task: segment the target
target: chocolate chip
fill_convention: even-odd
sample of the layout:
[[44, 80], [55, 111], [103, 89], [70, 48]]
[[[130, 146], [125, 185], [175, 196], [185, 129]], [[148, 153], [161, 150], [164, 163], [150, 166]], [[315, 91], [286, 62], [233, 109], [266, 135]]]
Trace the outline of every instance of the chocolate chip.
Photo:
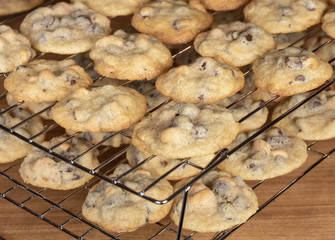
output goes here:
[[174, 20], [176, 21], [173, 21], [172, 25], [175, 30], [180, 30], [181, 27], [179, 23], [179, 20]]
[[74, 174], [73, 178], [70, 180], [79, 180], [81, 177], [79, 175], [75, 174]]
[[247, 41], [252, 41], [253, 39], [253, 37], [249, 32], [245, 37]]
[[287, 67], [293, 69], [301, 69], [302, 67], [302, 62], [299, 58], [295, 57], [290, 57], [286, 56], [284, 61]]
[[303, 75], [299, 75], [295, 77], [295, 80], [298, 81], [303, 81], [301, 82], [305, 81], [305, 77]]
[[86, 132], [84, 133], [83, 134], [83, 138], [88, 141], [89, 141], [89, 142], [93, 140], [93, 137], [91, 133]]
[[215, 76], [218, 76], [219, 74], [220, 73], [216, 70], [214, 73]]
[[203, 62], [201, 66], [201, 70], [205, 70], [206, 68], [206, 66], [207, 62]]
[[204, 94], [200, 94], [198, 97], [199, 101], [203, 101], [204, 99]]
[[168, 164], [169, 163], [165, 160], [161, 160], [160, 163], [163, 167], [167, 166]]
[[94, 204], [89, 203], [89, 201], [85, 201], [86, 208], [87, 207], [93, 207], [93, 208], [97, 206]]
[[55, 23], [56, 17], [52, 16], [49, 16], [45, 18], [42, 22], [43, 25], [47, 28], [49, 28]]
[[176, 113], [175, 116], [180, 116], [180, 114], [178, 113]]
[[74, 168], [69, 166], [65, 169], [65, 172], [73, 172]]
[[231, 71], [233, 78], [237, 79], [236, 78], [236, 77], [235, 73], [233, 69], [231, 69]]
[[77, 82], [77, 81], [73, 79], [73, 80], [70, 81], [70, 85], [72, 86], [76, 84]]
[[321, 106], [322, 106], [322, 102], [317, 100], [315, 101], [313, 101], [312, 104], [312, 108], [317, 108]]
[[43, 92], [46, 92], [48, 90], [45, 88], [44, 87]]
[[79, 15], [78, 18], [80, 18], [84, 19], [90, 24], [92, 24], [93, 23], [90, 17], [86, 15]]
[[73, 113], [74, 120], [77, 120], [76, 115], [74, 109], [72, 113]]
[[253, 170], [257, 168], [256, 164], [255, 163], [251, 163], [248, 165], [248, 169], [249, 168]]

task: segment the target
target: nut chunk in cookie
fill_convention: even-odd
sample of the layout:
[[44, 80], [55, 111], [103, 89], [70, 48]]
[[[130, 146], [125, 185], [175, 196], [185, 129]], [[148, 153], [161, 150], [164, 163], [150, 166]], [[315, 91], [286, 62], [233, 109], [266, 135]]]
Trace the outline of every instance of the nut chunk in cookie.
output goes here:
[[[17, 159], [24, 157], [28, 154], [32, 147], [32, 145], [5, 131], [1, 129], [0, 132], [0, 163], [3, 163], [15, 161]], [[0, 124], [8, 128], [10, 128], [18, 124], [24, 120], [31, 116], [31, 114], [22, 108], [18, 107], [11, 111], [0, 114]], [[13, 131], [29, 139], [39, 133], [43, 130], [43, 124], [39, 117], [35, 117], [29, 120], [15, 128]], [[43, 141], [44, 137], [43, 134], [33, 140], [36, 142]], [[4, 109], [0, 108], [1, 113]]]
[[144, 5], [140, 9], [135, 12], [131, 23], [134, 28], [141, 32], [154, 36], [165, 43], [172, 44], [180, 44], [189, 42], [194, 39], [197, 34], [207, 29], [211, 25], [213, 18], [197, 0], [192, 0], [188, 3], [180, 0], [159, 0], [151, 2]]
[[121, 80], [138, 80], [147, 79], [149, 80], [154, 78], [168, 70], [173, 65], [173, 60], [170, 52], [164, 44], [154, 37], [144, 34], [128, 34], [122, 30], [118, 30], [112, 35], [104, 37], [97, 41], [90, 53], [90, 58], [94, 60], [95, 65], [94, 69], [103, 76], [120, 79]]
[[[91, 188], [82, 207], [83, 216], [87, 219], [97, 224], [108, 231], [117, 232], [128, 232], [133, 231], [147, 224], [151, 224], [159, 221], [165, 217], [169, 212], [172, 205], [172, 201], [165, 204], [156, 204], [149, 201], [134, 194], [124, 190], [118, 186], [112, 184], [105, 181], [102, 181]], [[142, 170], [135, 170], [120, 179], [118, 182], [135, 191], [140, 192], [154, 182], [155, 178], [149, 172]], [[167, 180], [163, 179], [157, 183], [146, 192], [145, 195], [154, 199], [160, 200], [164, 200], [173, 193], [173, 188]], [[115, 170], [113, 174], [109, 176], [111, 179], [115, 179], [130, 169], [130, 166], [126, 164], [120, 164]]]
[[150, 1], [151, 0], [93, 0], [95, 1], [89, 0], [70, 0], [73, 2], [81, 2], [91, 9], [100, 13], [106, 16], [111, 17], [121, 16], [128, 15], [132, 14], [136, 10], [143, 4]]
[[[218, 171], [214, 170], [209, 172], [191, 186], [188, 195], [183, 225], [183, 228], [194, 231], [203, 232], [213, 232], [222, 231], [244, 222], [256, 212], [258, 208], [258, 203], [256, 195], [250, 187], [238, 176], [233, 177], [222, 171]], [[182, 194], [179, 194], [175, 199], [170, 216], [176, 225], [178, 225], [182, 206]], [[182, 187], [192, 179], [188, 178], [177, 183], [174, 187], [175, 191]]]
[[60, 100], [75, 90], [82, 87], [87, 88], [91, 87], [93, 84], [91, 77], [87, 74], [83, 68], [75, 64], [75, 61], [70, 59], [60, 61], [39, 59], [29, 63], [26, 65], [22, 65], [18, 67], [5, 79], [4, 86], [6, 90], [12, 94], [14, 98], [20, 102], [23, 101], [31, 103], [56, 101]]
[[3, 73], [12, 71], [19, 65], [28, 63], [35, 55], [35, 51], [31, 48], [31, 44], [29, 40], [23, 35], [14, 30], [10, 27], [6, 25], [0, 25], [0, 73]]
[[48, 52], [62, 54], [73, 54], [87, 51], [91, 49], [97, 40], [110, 33], [110, 22], [108, 18], [89, 9], [82, 3], [69, 4], [64, 2], [60, 2], [54, 5], [45, 7], [41, 7], [29, 13], [21, 23], [20, 29], [23, 34], [29, 38], [34, 48], [42, 52]]
[[[322, 92], [294, 111], [276, 124], [279, 127], [289, 134], [305, 140], [326, 140], [335, 137], [335, 91], [331, 90], [327, 90]], [[275, 108], [273, 112], [272, 119], [275, 119], [290, 109], [310, 95], [312, 93], [305, 93], [301, 94], [295, 95], [287, 99]]]
[[[245, 180], [262, 180], [286, 174], [301, 166], [306, 160], [308, 155], [307, 152], [307, 146], [304, 141], [296, 137], [290, 136], [280, 129], [278, 128], [272, 128], [272, 129], [261, 134], [256, 138], [241, 148], [231, 155], [220, 164], [219, 168], [227, 172], [232, 175], [239, 175]], [[253, 135], [256, 131], [252, 131], [247, 133], [240, 133], [233, 143], [227, 148], [231, 149], [237, 146], [243, 142], [249, 137]]]
[[244, 16], [247, 21], [258, 25], [272, 34], [297, 32], [305, 30], [311, 26], [320, 23], [324, 12], [327, 8], [327, 4], [326, 0], [254, 0], [244, 8]]
[[261, 59], [257, 60], [253, 65], [254, 76], [253, 80], [257, 88], [264, 92], [274, 94], [281, 96], [288, 96], [309, 91], [320, 86], [332, 76], [333, 70], [330, 64], [320, 59], [317, 55], [310, 51], [301, 49], [299, 48], [291, 47], [280, 50], [274, 50], [270, 52]]
[[203, 103], [207, 104], [214, 103], [224, 98], [232, 95], [244, 87], [244, 75], [238, 68], [227, 65], [209, 57], [200, 57], [193, 64], [180, 66], [170, 70], [166, 73], [158, 77], [156, 83], [156, 87], [159, 92], [165, 96], [171, 97], [175, 102]]
[[195, 49], [200, 55], [213, 57], [222, 62], [239, 67], [247, 65], [262, 57], [268, 52], [276, 47], [276, 43], [271, 34], [254, 24], [250, 23], [245, 23], [237, 21], [231, 23], [218, 25], [207, 32], [200, 33], [194, 40], [194, 45]]
[[105, 85], [106, 86], [93, 88], [88, 90], [84, 88], [80, 88], [75, 91], [52, 107], [51, 112], [51, 116], [54, 121], [66, 129], [83, 132], [118, 131], [127, 128], [141, 120], [141, 118], [146, 114], [146, 101], [144, 96], [133, 89], [121, 86]]
[[[93, 175], [87, 173], [37, 148], [33, 148], [31, 152], [24, 159], [19, 170], [20, 175], [25, 182], [35, 186], [61, 190], [66, 190], [75, 188], [81, 186], [91, 179]], [[50, 148], [58, 144], [60, 144], [56, 149], [55, 147], [54, 152], [70, 160], [76, 157], [90, 148], [93, 145], [79, 138], [73, 138], [65, 142], [66, 138], [64, 137], [55, 137], [49, 141], [43, 142], [42, 146], [46, 148]], [[97, 150], [95, 149], [88, 152], [74, 161], [78, 164], [89, 169], [93, 169], [99, 165], [99, 162], [97, 158]]]
[[207, 155], [220, 150], [225, 147], [233, 141], [239, 132], [239, 125], [234, 119], [232, 114], [226, 109], [215, 104], [198, 106], [190, 103], [179, 103], [173, 106], [164, 106], [150, 115], [135, 126], [134, 132], [132, 138], [132, 143], [139, 149], [146, 152], [168, 158], [183, 158]]

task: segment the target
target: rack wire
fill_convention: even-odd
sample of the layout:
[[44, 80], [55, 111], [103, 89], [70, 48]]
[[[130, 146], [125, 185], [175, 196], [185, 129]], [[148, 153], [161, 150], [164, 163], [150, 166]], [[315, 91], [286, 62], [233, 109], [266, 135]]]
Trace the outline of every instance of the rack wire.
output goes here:
[[[232, 154], [292, 112], [335, 83], [335, 79], [329, 81], [280, 117], [268, 123], [253, 135], [233, 149], [223, 149], [219, 151], [210, 163], [205, 167], [198, 166], [191, 162], [187, 159], [181, 160], [179, 164], [155, 180], [150, 186], [139, 192], [126, 186], [120, 182], [121, 179], [152, 159], [152, 156], [146, 159], [122, 175], [115, 179], [107, 177], [118, 163], [125, 161], [124, 154], [132, 146], [129, 145], [116, 149], [109, 147], [102, 146], [104, 142], [117, 134], [121, 134], [128, 137], [127, 133], [121, 131], [111, 133], [101, 141], [90, 148], [71, 159], [69, 159], [55, 152], [55, 148], [75, 137], [79, 137], [81, 133], [77, 133], [72, 136], [68, 136], [64, 141], [50, 148], [46, 148], [33, 140], [42, 134], [59, 134], [60, 127], [53, 122], [48, 122], [43, 130], [34, 136], [27, 138], [23, 136], [15, 131], [17, 127], [37, 117], [51, 108], [53, 104], [30, 116], [14, 126], [10, 126], [0, 125], [1, 129], [42, 150], [57, 158], [82, 170], [94, 176], [94, 178], [86, 184], [79, 188], [67, 193], [58, 201], [51, 200], [47, 197], [48, 189], [35, 189], [25, 184], [13, 177], [8, 173], [19, 167], [19, 162], [15, 162], [0, 172], [0, 176], [13, 184], [11, 188], [1, 191], [0, 196], [10, 202], [73, 237], [79, 239], [84, 239], [92, 235], [97, 232], [110, 239], [122, 239], [123, 234], [114, 235], [105, 231], [97, 226], [84, 219], [80, 214], [80, 210], [73, 211], [63, 206], [63, 204], [89, 190], [91, 186], [101, 180], [107, 181], [125, 190], [154, 203], [159, 204], [164, 204], [172, 200], [179, 194], [184, 194], [182, 212], [178, 229], [171, 222], [165, 223], [155, 223], [160, 229], [149, 238], [154, 239], [165, 232], [169, 232], [175, 235], [176, 239], [191, 239], [198, 233], [194, 232], [185, 234], [182, 229], [183, 216], [186, 204], [188, 190], [192, 184], [223, 161]], [[165, 199], [161, 200], [152, 198], [146, 195], [146, 192], [156, 184], [178, 168], [186, 165], [199, 169], [200, 173], [182, 187]], [[316, 143], [311, 143], [307, 149], [320, 155], [320, 158], [264, 203], [260, 207], [256, 214], [262, 210], [269, 204], [323, 161], [331, 156], [335, 152], [335, 147], [324, 154], [312, 148]], [[99, 166], [93, 169], [89, 169], [75, 162], [75, 160], [98, 147], [100, 151], [100, 158], [101, 162]], [[50, 206], [41, 214], [28, 207], [29, 203], [36, 199], [42, 200]], [[239, 122], [242, 122], [266, 106], [271, 105], [279, 96], [275, 96], [242, 118]], [[48, 217], [55, 209], [60, 211], [68, 217], [61, 224]], [[211, 239], [224, 239], [239, 228], [242, 224], [231, 229], [223, 231], [214, 235]], [[74, 221], [78, 221], [85, 225], [85, 231], [81, 233], [69, 229], [66, 227]], [[30, 194], [27, 198], [19, 201], [10, 196], [14, 192], [20, 189]], [[303, 37], [294, 41], [291, 45], [295, 44], [320, 30], [320, 25], [310, 31]], [[0, 110], [0, 115], [11, 111], [26, 103], [19, 103]], [[252, 90], [244, 95], [235, 102], [229, 105], [228, 108], [232, 107], [236, 103], [253, 94], [256, 90]], [[23, 15], [17, 15], [9, 19], [4, 20], [0, 24], [8, 23], [17, 19]], [[176, 57], [191, 49], [191, 46], [187, 46], [173, 56]], [[333, 40], [329, 40], [313, 50], [316, 51], [330, 44]], [[163, 102], [148, 112], [150, 113], [158, 109], [169, 102], [169, 100]], [[260, 186], [265, 181], [261, 181], [254, 185], [254, 189]], [[0, 99], [4, 100], [6, 92], [0, 93]], [[247, 70], [244, 75], [248, 75], [251, 71]], [[335, 59], [332, 59], [328, 62], [332, 63]], [[46, 2], [49, 4], [56, 0]], [[143, 94], [151, 93], [149, 90]], [[8, 77], [4, 73], [3, 78]], [[92, 67], [90, 63], [87, 68]], [[41, 53], [38, 57], [44, 56]], [[97, 81], [101, 79], [100, 76]]]

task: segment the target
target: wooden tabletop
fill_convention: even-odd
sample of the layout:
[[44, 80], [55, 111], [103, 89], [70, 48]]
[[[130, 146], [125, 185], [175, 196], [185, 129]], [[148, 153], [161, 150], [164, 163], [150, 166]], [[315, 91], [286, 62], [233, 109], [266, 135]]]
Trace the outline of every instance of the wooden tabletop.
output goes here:
[[[227, 239], [279, 239], [297, 239], [301, 240], [312, 239], [335, 239], [335, 188], [335, 166], [334, 155], [322, 162], [279, 197], [258, 213], [245, 224], [230, 235]], [[10, 240], [25, 239], [43, 240], [48, 239], [75, 239], [72, 237], [4, 199], [0, 198], [0, 237]], [[260, 206], [267, 200], [321, 158], [321, 154], [310, 151], [308, 160], [302, 167], [287, 175], [268, 180], [255, 189]], [[161, 226], [157, 224], [149, 225], [134, 232], [121, 235], [120, 239], [148, 239], [161, 230], [166, 224], [176, 231], [176, 226], [172, 224], [168, 225], [170, 221], [168, 218], [160, 222]], [[87, 191], [83, 189], [59, 205], [75, 213], [79, 213]], [[24, 205], [38, 213], [42, 213], [51, 206], [35, 197]], [[44, 216], [59, 224], [64, 223], [70, 216], [57, 209], [54, 209]], [[46, 190], [40, 193], [56, 203], [63, 200], [70, 192]], [[6, 195], [21, 203], [31, 195], [19, 187]], [[67, 224], [66, 228], [75, 233], [83, 234], [88, 229], [86, 225], [74, 220]], [[319, 152], [326, 153], [335, 147], [334, 141], [329, 140], [318, 143], [312, 147]], [[158, 235], [156, 239], [175, 239], [176, 234], [166, 229], [162, 234]], [[13, 183], [0, 177], [0, 191], [4, 192], [11, 187]], [[5, 173], [22, 182], [17, 172], [19, 163]], [[109, 239], [94, 231], [87, 235], [87, 239]], [[196, 233], [192, 239], [210, 239], [214, 234], [202, 234]], [[2, 171], [10, 165], [2, 164], [0, 170]], [[187, 231], [183, 231], [184, 235], [191, 234]], [[248, 182], [252, 186], [254, 182]]]

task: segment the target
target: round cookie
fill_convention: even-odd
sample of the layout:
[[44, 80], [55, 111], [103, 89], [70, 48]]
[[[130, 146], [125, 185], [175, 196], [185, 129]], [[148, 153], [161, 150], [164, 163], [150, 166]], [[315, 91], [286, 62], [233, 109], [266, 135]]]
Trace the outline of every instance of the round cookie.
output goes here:
[[250, 23], [245, 23], [237, 21], [231, 23], [218, 25], [207, 32], [200, 33], [194, 40], [194, 48], [200, 55], [213, 57], [222, 62], [239, 67], [247, 65], [260, 58], [268, 52], [276, 47], [276, 44], [271, 34], [254, 24]]
[[[194, 231], [201, 232], [213, 232], [222, 231], [244, 222], [256, 212], [258, 208], [258, 204], [256, 195], [250, 187], [238, 176], [232, 177], [228, 174], [222, 171], [218, 171], [214, 170], [209, 172], [192, 185], [188, 193], [187, 201], [183, 224], [183, 228]], [[178, 225], [181, 212], [183, 195], [179, 194], [175, 199], [170, 216], [176, 225]], [[177, 183], [174, 187], [175, 191], [189, 182], [192, 178], [188, 178]]]
[[[255, 100], [250, 96], [246, 97], [239, 101], [238, 101], [244, 94], [237, 93], [232, 96], [224, 99], [218, 102], [217, 104], [224, 107], [228, 107], [231, 104], [236, 103], [228, 109], [232, 113], [235, 120], [238, 121], [240, 120], [259, 107], [265, 102], [261, 100]], [[252, 130], [257, 129], [263, 126], [267, 120], [268, 115], [268, 111], [267, 107], [263, 107], [259, 110], [240, 123], [240, 132], [244, 132]]]
[[[283, 131], [278, 128], [272, 128], [272, 129], [263, 133], [241, 148], [231, 155], [221, 163], [220, 162], [219, 168], [232, 175], [238, 174], [240, 176], [245, 180], [263, 180], [286, 174], [301, 166], [306, 160], [308, 156], [307, 150], [307, 146], [304, 141], [298, 138], [286, 135]], [[257, 131], [252, 131], [247, 133], [240, 133], [232, 144], [227, 148], [232, 149], [240, 144]]]
[[[1, 129], [0, 130], [0, 163], [12, 162], [27, 155], [31, 149], [32, 145], [21, 140], [15, 136]], [[0, 124], [9, 128], [14, 126], [29, 117], [31, 116], [27, 111], [20, 107], [15, 108], [15, 109], [0, 115]], [[43, 124], [39, 117], [34, 117], [33, 119], [29, 120], [14, 129], [15, 132], [27, 138], [32, 137], [39, 133], [43, 130]], [[36, 142], [43, 141], [44, 137], [43, 134], [33, 140]], [[3, 111], [0, 107], [0, 112]]]
[[211, 154], [223, 148], [232, 142], [239, 132], [239, 124], [233, 118], [232, 114], [224, 108], [214, 104], [198, 106], [190, 103], [180, 103], [173, 106], [164, 106], [147, 117], [135, 126], [134, 132], [132, 138], [132, 144], [141, 150], [152, 154], [162, 156], [168, 158], [184, 158]]
[[76, 65], [74, 60], [66, 59], [61, 61], [38, 59], [31, 62], [26, 65], [22, 65], [18, 67], [5, 79], [4, 84], [5, 89], [12, 94], [14, 98], [20, 102], [23, 101], [31, 103], [44, 102], [59, 101], [78, 88], [88, 88], [92, 86], [93, 82], [90, 76], [80, 66]]
[[43, 3], [45, 1], [43, 0], [0, 0], [0, 7], [1, 5], [0, 12], [0, 16], [12, 14], [26, 11], [31, 9]]
[[331, 38], [335, 38], [335, 28], [334, 24], [335, 20], [335, 13], [334, 8], [333, 10], [328, 12], [323, 16], [322, 23], [322, 30], [327, 33], [327, 35], [331, 37]]
[[244, 16], [247, 21], [258, 25], [272, 34], [297, 32], [305, 30], [309, 27], [321, 22], [322, 16], [327, 7], [326, 0], [252, 0], [244, 9]]
[[122, 16], [131, 14], [142, 5], [145, 3], [151, 1], [149, 0], [94, 0], [96, 1], [88, 0], [70, 0], [73, 2], [81, 2], [85, 4], [85, 5], [93, 10], [98, 12], [106, 16], [111, 17]]
[[[332, 138], [335, 136], [335, 91], [331, 90], [327, 90], [322, 92], [294, 111], [276, 124], [280, 128], [290, 135], [295, 136], [301, 139], [314, 141], [315, 140], [324, 140]], [[275, 119], [290, 109], [310, 95], [310, 93], [302, 93], [304, 94], [295, 95], [285, 100], [273, 110], [272, 119]]]
[[230, 11], [238, 8], [250, 2], [250, 0], [200, 0], [200, 3], [202, 3], [206, 9], [217, 11]]
[[159, 0], [151, 2], [144, 5], [134, 13], [131, 23], [134, 28], [141, 32], [154, 36], [165, 43], [172, 44], [180, 44], [189, 42], [194, 39], [197, 34], [207, 29], [211, 25], [213, 18], [211, 14], [207, 13], [205, 8], [197, 1], [192, 0], [188, 3], [180, 0]]
[[118, 30], [113, 35], [107, 36], [97, 41], [90, 53], [90, 57], [95, 63], [94, 69], [101, 75], [122, 80], [138, 80], [147, 79], [149, 80], [154, 78], [166, 71], [172, 66], [173, 62], [170, 51], [165, 47], [166, 46], [154, 37], [143, 34], [128, 34], [122, 30]]
[[[172, 205], [172, 201], [165, 204], [156, 204], [129, 192], [119, 187], [104, 181], [102, 181], [91, 188], [82, 207], [82, 212], [84, 217], [93, 222], [98, 224], [102, 228], [114, 232], [128, 232], [133, 231], [145, 225], [157, 222], [164, 218], [169, 212]], [[152, 183], [155, 179], [149, 172], [142, 170], [135, 170], [130, 173], [119, 180], [118, 182], [138, 192], [140, 192]], [[156, 199], [163, 200], [173, 193], [173, 188], [168, 181], [163, 179], [144, 194], [147, 196]], [[114, 179], [130, 169], [129, 165], [121, 164], [115, 170], [113, 174], [108, 177]]]
[[0, 73], [10, 72], [15, 69], [19, 65], [28, 63], [35, 55], [35, 51], [31, 47], [31, 43], [26, 37], [14, 30], [10, 27], [6, 25], [0, 25]]
[[[169, 159], [164, 157], [158, 156], [154, 156], [154, 157], [140, 167], [140, 168], [150, 172], [153, 175], [159, 177], [167, 172], [181, 163], [181, 159]], [[176, 169], [165, 177], [164, 179], [169, 180], [180, 180], [189, 177], [193, 176], [199, 173], [201, 170], [197, 168], [187, 164], [182, 164]], [[153, 155], [143, 152], [134, 146], [128, 150], [126, 155], [129, 163], [133, 167], [150, 157]], [[206, 156], [194, 157], [187, 160], [191, 163], [201, 167], [206, 167], [214, 157], [214, 153]]]
[[136, 91], [130, 88], [120, 86], [106, 85], [107, 86], [93, 88], [88, 90], [84, 88], [80, 88], [72, 93], [52, 107], [51, 112], [51, 116], [55, 122], [66, 129], [77, 131], [86, 132], [118, 131], [129, 127], [139, 121], [146, 114], [146, 102], [145, 97]]
[[[25, 182], [35, 186], [61, 190], [66, 190], [76, 188], [84, 184], [94, 177], [93, 176], [49, 154], [44, 151], [34, 147], [32, 150], [24, 159], [19, 170], [20, 175]], [[50, 148], [62, 142], [62, 144], [53, 150], [56, 153], [68, 159], [72, 159], [85, 151], [91, 147], [91, 144], [78, 138], [73, 138], [63, 143], [67, 139], [64, 137], [56, 137], [40, 144], [46, 148]], [[78, 164], [89, 169], [93, 169], [99, 165], [99, 162], [97, 158], [97, 151], [95, 148], [74, 161]]]
[[253, 80], [257, 88], [265, 92], [275, 94], [281, 96], [288, 96], [308, 91], [317, 88], [331, 77], [333, 70], [331, 66], [326, 62], [320, 59], [317, 55], [310, 51], [297, 48], [291, 47], [280, 50], [274, 50], [255, 62], [252, 67], [254, 74]]
[[193, 64], [180, 66], [172, 69], [158, 77], [156, 83], [156, 87], [159, 92], [165, 96], [170, 97], [176, 102], [203, 103], [207, 104], [214, 103], [228, 96], [231, 96], [242, 88], [244, 84], [244, 77], [242, 72], [237, 68], [224, 64], [209, 57], [199, 57]]
[[49, 52], [61, 54], [73, 54], [88, 51], [94, 46], [95, 41], [110, 33], [110, 22], [108, 18], [89, 9], [82, 3], [69, 4], [64, 2], [60, 2], [54, 5], [45, 7], [41, 7], [28, 14], [21, 23], [20, 29], [23, 34], [29, 38], [34, 48], [42, 52]]

